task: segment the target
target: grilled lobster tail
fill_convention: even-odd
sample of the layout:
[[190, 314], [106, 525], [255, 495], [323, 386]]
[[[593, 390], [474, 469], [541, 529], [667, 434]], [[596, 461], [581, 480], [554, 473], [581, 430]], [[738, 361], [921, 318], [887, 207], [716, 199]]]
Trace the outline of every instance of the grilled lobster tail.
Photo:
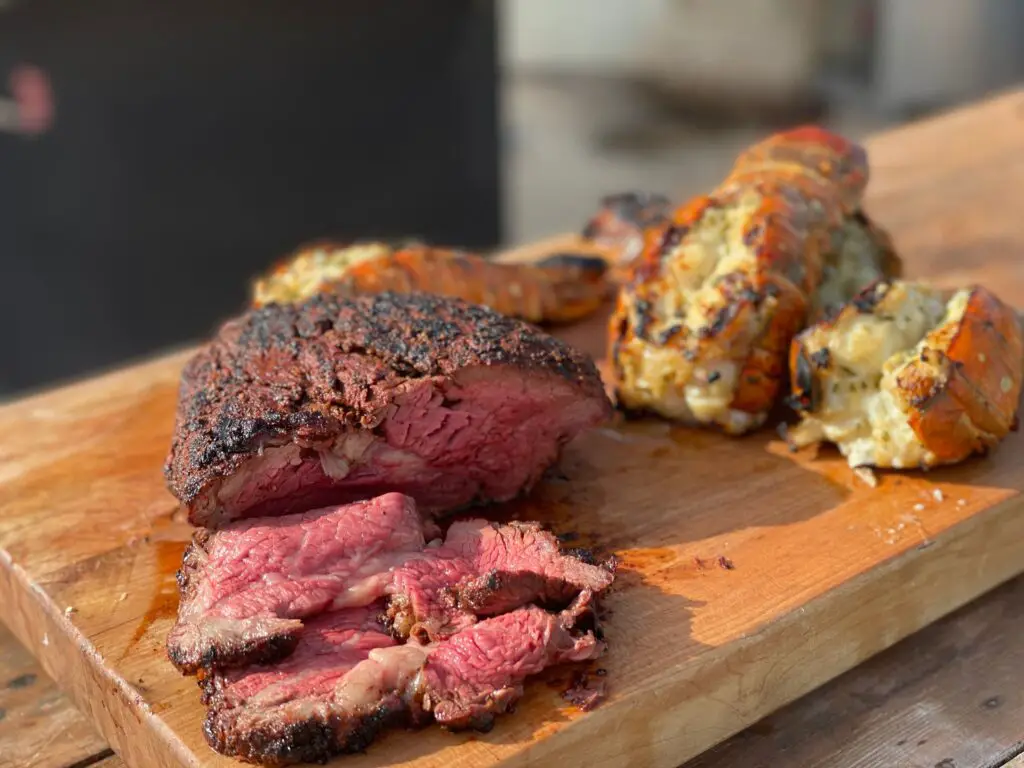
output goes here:
[[650, 411], [687, 424], [716, 426], [731, 434], [741, 434], [762, 424], [785, 384], [790, 340], [814, 317], [823, 315], [875, 279], [897, 275], [901, 268], [886, 234], [867, 219], [859, 207], [869, 173], [864, 149], [820, 128], [804, 127], [770, 137], [741, 154], [727, 179], [710, 194], [696, 198], [675, 211], [668, 226], [648, 243], [621, 292], [608, 330], [618, 403], [629, 410]]
[[1024, 347], [1020, 325], [1014, 312], [989, 291], [977, 286], [952, 292], [917, 283], [896, 281], [874, 284], [856, 297], [833, 318], [814, 325], [798, 336], [791, 349], [792, 400], [803, 421], [786, 434], [793, 448], [823, 441], [835, 442], [853, 467], [914, 468], [953, 463], [993, 448], [1015, 427], [1020, 396]]
[[298, 303], [320, 292], [330, 292], [343, 297], [384, 293], [428, 293], [460, 299], [490, 307], [502, 314], [536, 323], [559, 323], [575, 321], [595, 311], [608, 298], [607, 263], [601, 258], [577, 254], [556, 254], [535, 264], [516, 264], [496, 262], [475, 254], [420, 244], [394, 246], [381, 242], [346, 244], [321, 242], [299, 250], [253, 284], [253, 305], [257, 307], [270, 303]]

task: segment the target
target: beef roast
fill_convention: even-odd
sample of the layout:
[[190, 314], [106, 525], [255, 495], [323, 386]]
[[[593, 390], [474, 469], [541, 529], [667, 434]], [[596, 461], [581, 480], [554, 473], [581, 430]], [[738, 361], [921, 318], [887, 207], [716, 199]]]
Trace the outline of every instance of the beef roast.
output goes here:
[[579, 595], [598, 593], [611, 585], [614, 563], [595, 564], [561, 551], [556, 537], [534, 524], [512, 523], [504, 526], [476, 519], [452, 523], [445, 539], [426, 540], [437, 528], [421, 519], [411, 498], [392, 493], [367, 501], [286, 516], [236, 521], [215, 532], [199, 531], [187, 551], [178, 577], [181, 596], [177, 623], [168, 636], [168, 655], [180, 670], [191, 673], [202, 667], [224, 668], [280, 658], [292, 652], [304, 619], [341, 608], [366, 606], [386, 596], [389, 629], [398, 637], [414, 635], [425, 643], [453, 633], [477, 621], [534, 602], [563, 607]]
[[530, 488], [557, 458], [562, 445], [580, 432], [604, 421], [611, 412], [598, 372], [590, 359], [532, 326], [458, 300], [418, 294], [383, 294], [349, 299], [320, 294], [299, 305], [268, 305], [225, 324], [215, 339], [188, 363], [183, 374], [175, 432], [165, 470], [170, 490], [188, 506], [191, 522], [210, 527], [235, 518], [285, 514], [395, 491], [414, 496], [425, 511], [452, 510], [477, 502], [506, 500]]
[[532, 605], [482, 621], [436, 643], [399, 645], [375, 622], [373, 609], [353, 609], [324, 615], [307, 625], [293, 656], [277, 664], [215, 673], [203, 680], [209, 709], [205, 725], [207, 740], [220, 752], [269, 765], [325, 761], [334, 754], [363, 750], [382, 727], [398, 723], [423, 724], [432, 719], [450, 728], [489, 728], [495, 715], [507, 711], [522, 694], [523, 680], [553, 664], [597, 658], [604, 648], [592, 630], [582, 625], [590, 612], [585, 598], [556, 615]]

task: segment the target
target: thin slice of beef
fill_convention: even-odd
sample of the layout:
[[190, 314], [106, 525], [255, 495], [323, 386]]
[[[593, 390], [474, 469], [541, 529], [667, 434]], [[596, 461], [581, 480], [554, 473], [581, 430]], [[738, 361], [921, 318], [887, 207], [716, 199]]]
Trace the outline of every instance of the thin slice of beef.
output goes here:
[[183, 672], [194, 672], [201, 667], [229, 667], [256, 661], [268, 661], [291, 653], [303, 620], [328, 610], [370, 604], [385, 594], [391, 569], [424, 548], [424, 528], [412, 499], [398, 494], [388, 494], [365, 502], [282, 517], [242, 520], [217, 532], [199, 531], [186, 551], [178, 577], [180, 596], [178, 620], [167, 639], [168, 657]]
[[469, 728], [486, 731], [492, 727], [495, 715], [508, 712], [523, 693], [523, 681], [555, 664], [592, 660], [600, 656], [606, 648], [591, 628], [580, 632], [578, 628], [584, 620], [591, 621], [589, 595], [585, 595], [560, 614], [553, 614], [532, 605], [485, 620], [433, 646], [413, 689], [419, 708], [445, 727], [455, 730]]
[[413, 559], [396, 568], [389, 591], [388, 617], [395, 632], [401, 636], [413, 635], [426, 642], [462, 629], [482, 617], [494, 616], [533, 602], [565, 607], [582, 592], [599, 593], [613, 583], [615, 560], [597, 563], [584, 551], [563, 552], [557, 538], [538, 524], [517, 522], [501, 525], [479, 520], [453, 522], [442, 545], [431, 544], [428, 559]]
[[200, 531], [187, 551], [179, 577], [181, 596], [177, 623], [168, 636], [168, 656], [177, 667], [188, 674], [202, 667], [225, 668], [284, 657], [294, 649], [303, 620], [327, 611], [367, 605], [388, 596], [387, 618], [394, 635], [430, 641], [465, 628], [478, 620], [537, 601], [562, 607], [582, 593], [597, 593], [611, 585], [614, 563], [586, 563], [575, 553], [562, 553], [557, 539], [534, 523], [501, 525], [479, 520], [452, 523], [444, 541], [436, 539], [425, 545], [424, 525], [411, 498], [391, 493], [373, 500], [288, 516], [237, 521], [215, 532]]
[[277, 663], [209, 673], [201, 681], [203, 700], [209, 709], [204, 729], [209, 744], [222, 753], [269, 765], [322, 760], [331, 754], [364, 749], [387, 722], [386, 710], [403, 711], [398, 696], [382, 697], [374, 709], [349, 713], [329, 712], [329, 704], [340, 681], [377, 649], [397, 647], [397, 642], [378, 620], [381, 605], [326, 613], [310, 621], [302, 630], [293, 654]]
[[298, 637], [295, 652], [287, 658], [272, 664], [254, 664], [205, 676], [202, 682], [205, 703], [216, 700], [220, 706], [231, 709], [247, 704], [264, 707], [275, 706], [298, 698], [329, 695], [343, 676], [359, 663], [367, 659], [373, 649], [395, 647], [398, 643], [381, 621], [383, 604], [379, 604], [324, 613], [308, 621]]
[[295, 306], [268, 305], [228, 323], [184, 368], [173, 441], [165, 470], [170, 490], [188, 506], [191, 521], [211, 527], [235, 518], [292, 513], [398, 490], [414, 497], [427, 512], [448, 511], [475, 503], [509, 499], [529, 489], [558, 458], [561, 447], [577, 434], [608, 419], [612, 411], [593, 361], [535, 327], [458, 300], [418, 294], [389, 294], [347, 299], [324, 293]]
[[378, 628], [368, 627], [366, 609], [329, 614], [305, 629], [294, 655], [278, 665], [214, 674], [205, 683], [209, 710], [204, 729], [209, 743], [220, 752], [269, 765], [324, 761], [336, 754], [364, 750], [377, 733], [388, 724], [425, 724], [432, 719], [447, 727], [489, 729], [496, 715], [508, 711], [522, 694], [525, 679], [554, 664], [597, 658], [605, 648], [590, 629], [580, 626], [590, 618], [586, 600], [580, 600], [558, 615], [532, 605], [483, 621], [437, 643], [396, 645]]

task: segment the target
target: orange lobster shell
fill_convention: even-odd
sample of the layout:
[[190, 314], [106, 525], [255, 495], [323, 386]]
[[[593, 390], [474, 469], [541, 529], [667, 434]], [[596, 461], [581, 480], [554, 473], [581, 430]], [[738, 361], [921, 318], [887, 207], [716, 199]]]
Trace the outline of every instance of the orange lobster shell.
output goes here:
[[634, 265], [629, 281], [621, 290], [609, 328], [609, 349], [619, 404], [630, 410], [650, 411], [683, 423], [718, 426], [730, 434], [741, 434], [762, 424], [785, 383], [790, 340], [821, 309], [818, 296], [833, 274], [840, 274], [851, 242], [857, 241], [866, 270], [864, 281], [899, 274], [899, 262], [885, 233], [870, 223], [859, 208], [869, 171], [864, 150], [846, 139], [816, 127], [803, 127], [770, 137], [741, 154], [729, 176], [717, 189], [680, 207]]
[[621, 283], [627, 279], [630, 266], [651, 243], [658, 238], [671, 221], [672, 207], [668, 198], [659, 194], [632, 192], [624, 192], [606, 196], [601, 199], [598, 212], [588, 222], [581, 234], [582, 238], [602, 250], [612, 265], [612, 279]]
[[971, 290], [963, 318], [939, 327], [928, 335], [926, 354], [909, 364], [899, 377], [898, 383], [909, 413], [909, 425], [934, 457], [934, 464], [956, 463], [974, 453], [983, 453], [996, 445], [1016, 427], [1024, 361], [1021, 330], [1016, 313], [985, 288], [976, 285]]
[[[785, 432], [793, 448], [825, 440], [835, 441], [853, 466], [896, 468], [929, 467], [961, 461], [975, 453], [983, 453], [995, 447], [1016, 425], [1024, 368], [1024, 340], [1018, 315], [987, 289], [976, 285], [953, 293], [922, 284], [893, 281], [871, 285], [833, 317], [809, 327], [794, 340], [790, 353], [791, 403], [801, 416], [801, 423]], [[929, 302], [933, 305], [920, 338], [893, 340], [896, 334], [906, 333], [915, 307]], [[861, 390], [855, 398], [843, 393]]]
[[381, 293], [387, 291], [429, 293], [460, 298], [473, 303], [486, 305], [501, 313], [536, 323], [562, 323], [575, 321], [595, 311], [608, 298], [607, 263], [599, 257], [570, 253], [555, 253], [528, 265], [496, 262], [472, 253], [420, 244], [393, 246], [380, 242], [346, 244], [323, 241], [302, 248], [255, 281], [252, 290], [252, 304], [257, 307], [272, 302], [297, 302], [324, 291], [352, 295]]

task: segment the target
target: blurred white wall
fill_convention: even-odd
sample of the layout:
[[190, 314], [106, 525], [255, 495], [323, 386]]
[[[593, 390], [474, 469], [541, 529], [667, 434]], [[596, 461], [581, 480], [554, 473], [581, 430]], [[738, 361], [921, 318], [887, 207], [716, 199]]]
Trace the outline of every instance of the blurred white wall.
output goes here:
[[697, 91], [729, 97], [757, 96], [762, 99], [786, 98], [812, 88], [824, 41], [823, 0], [501, 0], [501, 23], [505, 64], [514, 71], [535, 71], [595, 75], [640, 76], [659, 81], [682, 94]]
[[973, 98], [989, 90], [1007, 86], [1024, 78], [1024, 47], [1021, 43], [1021, 35], [1024, 30], [1024, 2], [1017, 0], [883, 0], [879, 5], [879, 38], [876, 67], [876, 87], [881, 106], [893, 109], [909, 106], [952, 103]]
[[506, 63], [516, 70], [565, 71], [599, 74], [626, 74], [645, 69], [652, 30], [665, 19], [674, 0], [499, 0], [503, 49]]

